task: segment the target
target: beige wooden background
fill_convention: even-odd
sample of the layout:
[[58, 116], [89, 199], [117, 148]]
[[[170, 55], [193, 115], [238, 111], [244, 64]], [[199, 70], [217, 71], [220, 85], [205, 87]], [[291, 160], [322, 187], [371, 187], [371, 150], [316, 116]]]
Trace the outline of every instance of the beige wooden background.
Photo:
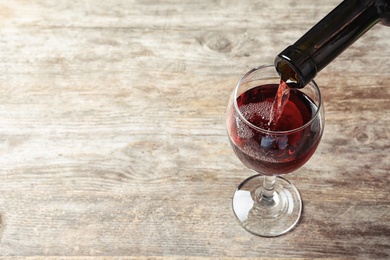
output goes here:
[[107, 259], [111, 256], [127, 256], [131, 259], [152, 259], [286, 257], [306, 258], [315, 257], [350, 257], [387, 259], [390, 254], [390, 28], [378, 24], [318, 75], [316, 80], [322, 90], [326, 109], [326, 127], [323, 139], [316, 153], [304, 167], [288, 177], [300, 190], [304, 203], [303, 218], [292, 232], [277, 238], [262, 238], [251, 235], [240, 227], [231, 209], [231, 199], [236, 186], [252, 173], [239, 162], [229, 145], [225, 130], [225, 110], [229, 96], [240, 76], [254, 66], [272, 62], [276, 54], [295, 41], [341, 1], [335, 0], [279, 0], [275, 1], [253, 0], [159, 0], [116, 0], [104, 1], [82, 0], [0, 0], [0, 256], [70, 256], [89, 256], [93, 259]]

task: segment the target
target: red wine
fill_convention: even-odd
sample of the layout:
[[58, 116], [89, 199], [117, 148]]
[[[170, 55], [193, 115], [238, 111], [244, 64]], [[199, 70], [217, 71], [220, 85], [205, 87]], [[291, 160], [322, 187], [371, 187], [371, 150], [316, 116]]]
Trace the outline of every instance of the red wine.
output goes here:
[[268, 124], [271, 126], [276, 125], [280, 118], [283, 112], [285, 107], [288, 103], [289, 98], [290, 94], [290, 88], [287, 84], [283, 79], [281, 79], [277, 92], [275, 99], [272, 105]]
[[[319, 118], [313, 120], [311, 124], [305, 127], [302, 127], [312, 119], [316, 113], [317, 108], [314, 102], [306, 95], [297, 89], [290, 89], [289, 98], [284, 107], [283, 111], [277, 121], [270, 119], [270, 115], [279, 86], [277, 83], [255, 87], [241, 94], [237, 99], [238, 108], [240, 109], [241, 116], [232, 109], [228, 122], [228, 128], [231, 144], [237, 156], [244, 164], [262, 174], [267, 175], [277, 175], [290, 173], [303, 165], [313, 154], [320, 141], [323, 127]], [[279, 131], [277, 135], [266, 130]], [[248, 124], [241, 118], [243, 117], [252, 124]]]

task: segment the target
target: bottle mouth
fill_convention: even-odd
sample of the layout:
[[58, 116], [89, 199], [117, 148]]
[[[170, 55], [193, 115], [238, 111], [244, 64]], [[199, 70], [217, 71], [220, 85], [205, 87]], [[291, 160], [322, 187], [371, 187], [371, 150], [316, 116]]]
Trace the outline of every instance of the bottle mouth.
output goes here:
[[382, 18], [380, 22], [382, 25], [389, 26], [390, 28], [390, 14], [389, 17], [383, 18]]
[[302, 88], [306, 85], [303, 78], [300, 73], [296, 70], [295, 66], [290, 62], [288, 57], [283, 55], [281, 55], [282, 57], [277, 56], [275, 60], [275, 67], [282, 80], [287, 83], [287, 85], [291, 88], [301, 89]]
[[294, 46], [289, 46], [278, 55], [275, 59], [275, 67], [279, 74], [282, 78], [290, 87], [295, 88], [304, 88], [307, 84], [313, 80], [317, 73], [317, 65], [312, 59], [311, 55], [308, 53], [299, 49]]

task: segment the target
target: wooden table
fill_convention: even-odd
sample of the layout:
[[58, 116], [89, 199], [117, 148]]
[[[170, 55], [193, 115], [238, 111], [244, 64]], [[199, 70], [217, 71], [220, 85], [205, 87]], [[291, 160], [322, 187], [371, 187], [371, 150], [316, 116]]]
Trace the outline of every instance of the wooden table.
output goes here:
[[120, 259], [211, 259], [224, 258], [285, 257], [306, 258], [317, 257], [370, 258], [389, 259], [390, 252], [390, 27], [376, 25], [315, 78], [323, 93], [326, 110], [326, 127], [321, 144], [312, 159], [296, 173], [287, 176], [300, 190], [304, 203], [303, 218], [292, 232], [278, 238], [262, 238], [249, 234], [239, 226], [231, 209], [232, 195], [239, 182], [253, 174], [235, 156], [228, 142], [225, 129], [225, 111], [228, 99], [239, 77], [252, 67], [273, 62], [274, 56], [297, 39], [338, 4], [340, 0], [219, 1], [197, 0], [144, 1], [126, 0], [94, 1], [0, 0], [0, 192], [0, 254], [7, 256], [65, 256], [59, 259], [70, 259], [74, 256], [88, 256], [92, 259], [118, 259], [110, 256], [129, 256]]

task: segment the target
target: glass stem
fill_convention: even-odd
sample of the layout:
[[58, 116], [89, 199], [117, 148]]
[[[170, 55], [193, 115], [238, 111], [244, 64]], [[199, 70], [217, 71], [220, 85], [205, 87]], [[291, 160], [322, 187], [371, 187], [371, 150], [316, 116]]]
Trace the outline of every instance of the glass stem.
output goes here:
[[275, 204], [274, 197], [274, 185], [276, 180], [276, 176], [264, 176], [263, 183], [263, 185], [260, 197], [260, 202], [264, 205], [271, 206]]

